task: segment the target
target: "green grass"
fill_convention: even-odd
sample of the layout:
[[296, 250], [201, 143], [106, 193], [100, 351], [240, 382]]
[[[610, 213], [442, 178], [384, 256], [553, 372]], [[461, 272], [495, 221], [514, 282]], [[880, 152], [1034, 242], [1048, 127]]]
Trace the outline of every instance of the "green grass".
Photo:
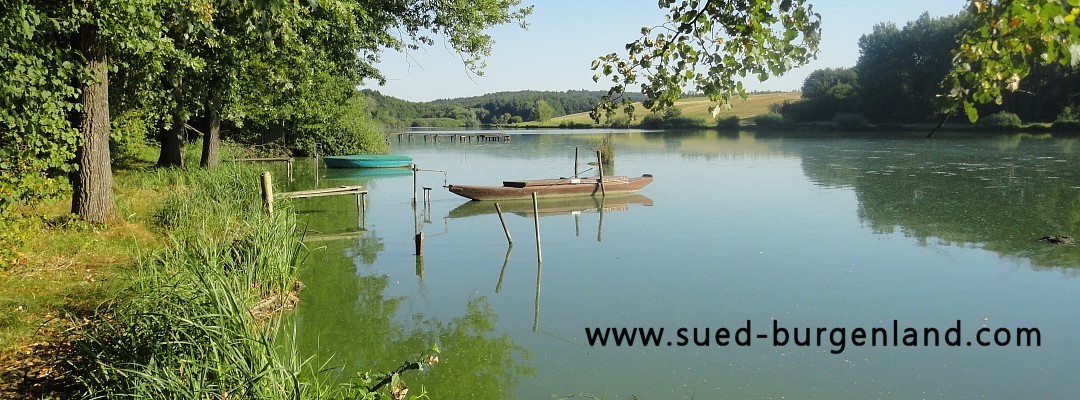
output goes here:
[[[296, 303], [297, 271], [303, 249], [289, 201], [275, 202], [275, 214], [269, 217], [263, 208], [258, 181], [260, 166], [226, 162], [212, 172], [195, 168], [153, 169], [149, 153], [130, 159], [116, 175], [117, 214], [107, 223], [99, 226], [79, 222], [67, 213], [68, 199], [20, 208], [19, 227], [31, 233], [18, 249], [26, 255], [17, 265], [0, 269], [0, 361], [0, 398], [165, 398], [176, 399], [293, 398], [297, 399], [370, 398], [369, 389], [380, 382], [377, 374], [340, 385], [331, 383], [321, 366], [307, 364], [290, 345], [276, 342], [281, 312]], [[22, 379], [29, 374], [40, 376], [30, 383]]]

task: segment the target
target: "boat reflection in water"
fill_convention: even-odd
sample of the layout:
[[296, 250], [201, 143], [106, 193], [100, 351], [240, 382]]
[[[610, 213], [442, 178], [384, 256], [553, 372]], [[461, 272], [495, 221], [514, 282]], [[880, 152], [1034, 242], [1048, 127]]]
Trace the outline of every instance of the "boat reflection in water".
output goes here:
[[[540, 199], [537, 203], [539, 216], [572, 215], [584, 213], [591, 213], [629, 210], [631, 205], [646, 206], [653, 206], [653, 200], [636, 192], [616, 195], [609, 195], [605, 197], [595, 196], [561, 197]], [[449, 211], [449, 218], [461, 218], [496, 213], [495, 202], [491, 201], [469, 201]], [[511, 213], [526, 217], [533, 217], [533, 204], [531, 199], [516, 199], [497, 202], [504, 213]]]
[[412, 170], [408, 168], [365, 168], [343, 169], [331, 169], [329, 168], [325, 170], [324, 180], [351, 180], [405, 176], [411, 176]]

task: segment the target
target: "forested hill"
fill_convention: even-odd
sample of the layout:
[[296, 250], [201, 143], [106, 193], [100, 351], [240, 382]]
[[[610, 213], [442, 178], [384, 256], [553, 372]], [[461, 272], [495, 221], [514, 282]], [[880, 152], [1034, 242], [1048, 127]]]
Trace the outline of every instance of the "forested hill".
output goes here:
[[[416, 103], [384, 95], [374, 90], [366, 89], [362, 91], [366, 99], [368, 109], [375, 120], [388, 127], [418, 126], [478, 126], [482, 124], [502, 124], [526, 121], [542, 121], [555, 117], [589, 111], [597, 104], [606, 92], [602, 91], [570, 90], [562, 92], [550, 91], [523, 91], [491, 93], [481, 96]], [[627, 95], [635, 101], [643, 100], [644, 96], [638, 93], [632, 93]]]

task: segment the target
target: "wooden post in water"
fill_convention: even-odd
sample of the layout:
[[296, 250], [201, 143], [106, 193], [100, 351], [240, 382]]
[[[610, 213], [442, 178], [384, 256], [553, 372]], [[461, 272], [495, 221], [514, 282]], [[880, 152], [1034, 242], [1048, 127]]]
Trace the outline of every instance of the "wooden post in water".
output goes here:
[[415, 244], [415, 255], [419, 256], [423, 256], [423, 247], [424, 235], [422, 231], [416, 234], [414, 238]]
[[418, 170], [416, 164], [412, 164], [411, 167], [413, 174], [413, 184], [412, 199], [412, 203], [415, 207], [416, 203], [417, 180], [417, 176]]
[[358, 221], [359, 227], [363, 229], [365, 225], [366, 221], [366, 193], [361, 193], [356, 195], [357, 207], [358, 215]]
[[501, 208], [497, 201], [494, 205], [498, 215], [504, 231], [504, 233], [508, 241], [508, 245], [511, 246], [513, 245], [512, 239], [507, 227], [504, 217], [502, 213]]
[[266, 207], [268, 215], [272, 217], [273, 211], [273, 199], [272, 180], [270, 172], [264, 171], [261, 175], [260, 179], [261, 181], [262, 195], [265, 207]]
[[604, 182], [604, 178], [602, 158], [602, 154], [600, 150], [596, 151], [598, 165], [599, 177], [599, 183], [602, 195], [602, 196], [606, 197], [606, 192]]
[[424, 193], [424, 204], [425, 208], [429, 208], [430, 206], [430, 196], [432, 188], [428, 187], [424, 187], [423, 189]]
[[578, 169], [579, 171], [579, 147], [575, 147], [575, 152], [574, 169], [574, 173], [573, 177], [577, 178], [579, 174]]
[[534, 213], [534, 225], [536, 241], [538, 263], [542, 262], [542, 256], [540, 236], [538, 205], [536, 192], [532, 192], [532, 197]]

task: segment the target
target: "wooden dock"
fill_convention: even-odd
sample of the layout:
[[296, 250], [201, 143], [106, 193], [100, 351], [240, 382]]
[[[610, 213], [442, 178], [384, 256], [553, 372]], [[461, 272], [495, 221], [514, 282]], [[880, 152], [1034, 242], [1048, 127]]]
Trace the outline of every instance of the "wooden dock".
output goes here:
[[297, 191], [276, 193], [277, 197], [288, 198], [304, 198], [328, 196], [341, 195], [348, 195], [353, 194], [358, 196], [358, 199], [365, 196], [368, 192], [363, 186], [341, 186], [333, 188], [325, 188]]
[[[368, 192], [363, 186], [338, 186], [340, 187], [313, 189], [289, 192], [273, 193], [273, 197], [300, 199], [318, 197], [344, 195], [355, 195], [357, 208], [357, 222], [359, 227], [363, 229], [366, 222], [366, 196]], [[268, 209], [272, 212], [272, 205], [268, 205]]]
[[492, 141], [507, 142], [511, 141], [511, 135], [503, 133], [432, 133], [397, 133], [398, 142], [406, 141], [411, 142], [415, 141], [415, 137], [421, 136], [424, 142], [430, 141], [437, 144], [440, 140], [452, 142], [459, 142], [463, 143], [475, 141], [478, 142], [488, 142]]

